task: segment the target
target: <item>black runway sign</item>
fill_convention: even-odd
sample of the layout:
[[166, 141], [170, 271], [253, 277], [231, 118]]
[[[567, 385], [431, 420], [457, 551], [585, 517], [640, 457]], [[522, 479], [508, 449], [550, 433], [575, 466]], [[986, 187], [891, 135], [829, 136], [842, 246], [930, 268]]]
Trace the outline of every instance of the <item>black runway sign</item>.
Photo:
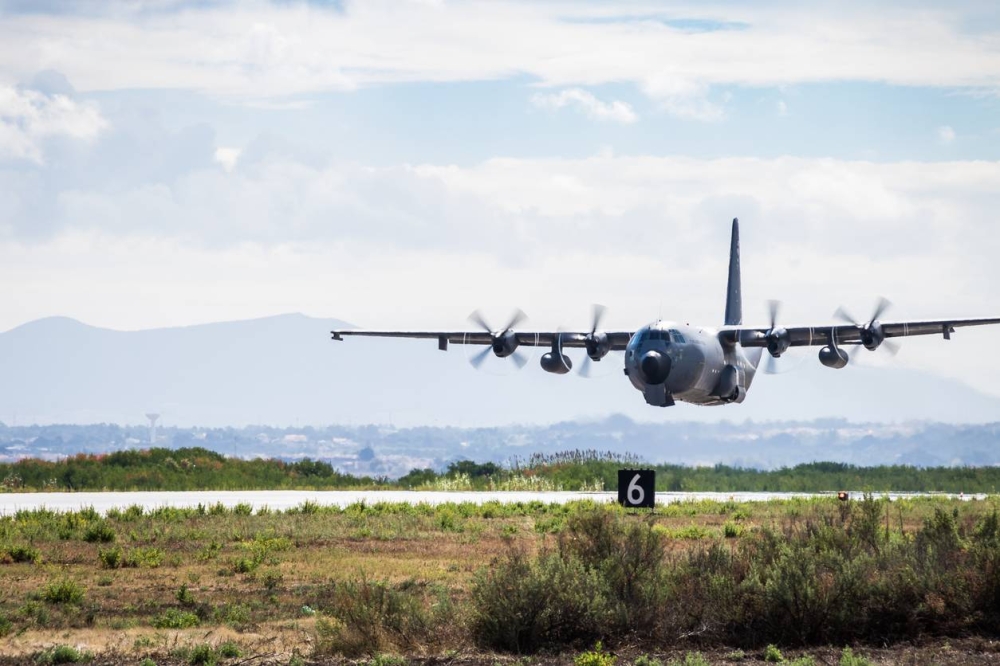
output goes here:
[[618, 503], [627, 508], [653, 508], [655, 503], [655, 470], [618, 470]]

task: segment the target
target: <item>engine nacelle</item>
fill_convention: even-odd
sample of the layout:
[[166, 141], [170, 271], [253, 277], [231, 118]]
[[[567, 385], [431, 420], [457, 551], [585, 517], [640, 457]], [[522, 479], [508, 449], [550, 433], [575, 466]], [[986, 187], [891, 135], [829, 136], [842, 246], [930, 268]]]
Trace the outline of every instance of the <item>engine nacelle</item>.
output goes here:
[[516, 335], [513, 331], [508, 330], [497, 336], [492, 339], [492, 348], [495, 355], [500, 358], [504, 358], [513, 354], [519, 345]]
[[784, 328], [776, 328], [769, 331], [765, 336], [767, 351], [775, 358], [779, 357], [789, 348], [791, 341], [788, 331]]
[[861, 341], [864, 347], [870, 351], [874, 351], [885, 341], [885, 335], [880, 322], [873, 321], [860, 329], [860, 333]]
[[610, 352], [611, 346], [610, 341], [606, 333], [600, 332], [596, 332], [587, 336], [585, 343], [587, 354], [593, 361], [599, 361]]
[[844, 351], [835, 346], [828, 345], [821, 348], [819, 352], [819, 360], [824, 366], [835, 369], [842, 369], [849, 363], [849, 355]]
[[572, 363], [570, 358], [565, 355], [549, 351], [541, 356], [540, 362], [541, 368], [547, 372], [561, 375], [566, 374], [572, 369]]

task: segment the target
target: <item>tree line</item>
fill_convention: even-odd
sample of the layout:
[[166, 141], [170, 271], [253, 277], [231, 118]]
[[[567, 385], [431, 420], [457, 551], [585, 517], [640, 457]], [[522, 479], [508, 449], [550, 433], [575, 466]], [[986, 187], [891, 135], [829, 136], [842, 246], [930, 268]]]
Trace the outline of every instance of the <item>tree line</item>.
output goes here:
[[616, 491], [619, 468], [654, 468], [658, 490], [684, 492], [812, 492], [846, 490], [995, 493], [1000, 485], [1000, 467], [942, 467], [924, 468], [902, 465], [864, 467], [832, 462], [817, 462], [770, 470], [726, 466], [696, 467], [644, 463], [634, 456], [594, 451], [570, 451], [512, 460], [508, 465], [464, 460], [451, 462], [443, 470], [415, 469], [399, 479], [345, 474], [321, 460], [240, 459], [199, 447], [173, 449], [156, 448], [100, 454], [79, 454], [55, 462], [29, 458], [0, 465], [0, 483], [5, 491], [188, 490], [431, 488], [447, 480], [462, 479], [465, 488], [488, 490], [517, 477], [546, 479], [549, 486], [566, 490], [600, 487]]

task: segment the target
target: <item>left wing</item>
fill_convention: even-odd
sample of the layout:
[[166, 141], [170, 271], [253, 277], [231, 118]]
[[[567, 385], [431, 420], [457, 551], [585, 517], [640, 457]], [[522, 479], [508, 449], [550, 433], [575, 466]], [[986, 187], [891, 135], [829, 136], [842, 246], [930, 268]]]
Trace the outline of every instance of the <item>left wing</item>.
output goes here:
[[868, 346], [875, 340], [880, 341], [889, 338], [922, 335], [942, 335], [944, 339], [950, 339], [957, 328], [986, 325], [1000, 324], [1000, 318], [980, 318], [976, 319], [950, 319], [904, 322], [884, 322], [872, 321], [865, 324], [841, 324], [811, 327], [775, 327], [771, 328], [727, 327], [720, 334], [747, 347], [769, 347], [769, 342], [777, 338], [786, 339], [789, 347], [806, 346], [825, 346], [832, 341], [836, 344], [864, 344]]

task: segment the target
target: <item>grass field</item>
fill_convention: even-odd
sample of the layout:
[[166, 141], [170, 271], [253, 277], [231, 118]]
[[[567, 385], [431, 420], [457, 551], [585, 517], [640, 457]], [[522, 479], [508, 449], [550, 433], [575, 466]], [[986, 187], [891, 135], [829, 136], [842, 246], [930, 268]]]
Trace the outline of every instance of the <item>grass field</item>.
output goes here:
[[845, 503], [827, 498], [760, 503], [688, 502], [633, 513], [585, 502], [570, 504], [355, 505], [342, 510], [306, 504], [282, 514], [251, 506], [145, 510], [138, 506], [110, 513], [29, 511], [0, 519], [0, 656], [9, 663], [138, 662], [148, 657], [157, 663], [309, 663], [353, 659], [385, 666], [411, 661], [531, 664], [553, 662], [591, 666], [638, 664], [760, 662], [780, 651], [789, 663], [1000, 663], [994, 643], [1000, 632], [1000, 530], [996, 501], [917, 499], [890, 503], [874, 499]]

